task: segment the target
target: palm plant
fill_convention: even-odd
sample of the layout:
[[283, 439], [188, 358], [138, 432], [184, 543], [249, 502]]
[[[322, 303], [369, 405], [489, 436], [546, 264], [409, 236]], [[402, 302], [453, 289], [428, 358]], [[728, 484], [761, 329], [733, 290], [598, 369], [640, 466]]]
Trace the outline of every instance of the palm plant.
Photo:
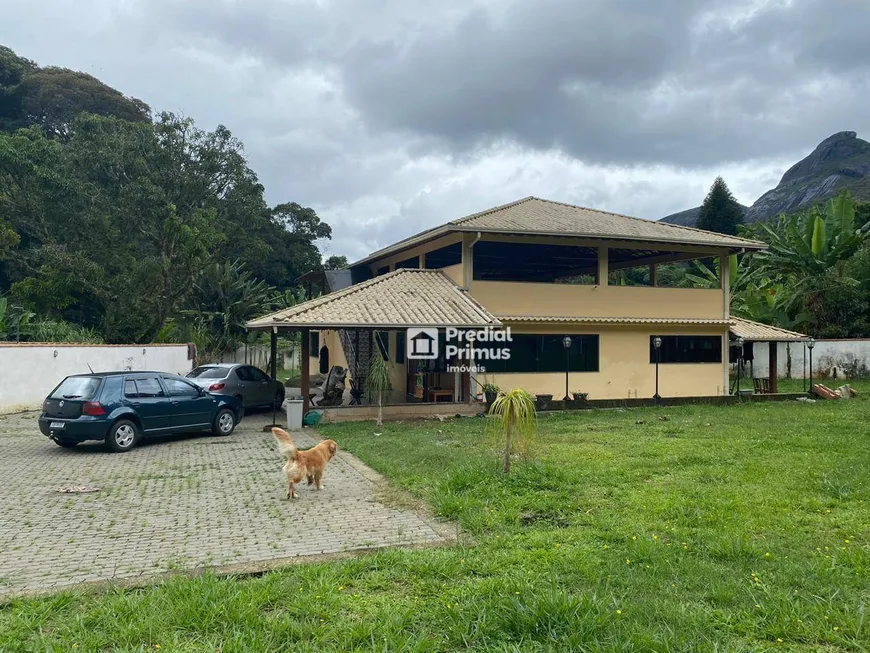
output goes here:
[[818, 207], [790, 219], [782, 215], [774, 225], [760, 224], [760, 235], [766, 239], [769, 245], [767, 250], [756, 255], [760, 272], [774, 277], [788, 279], [790, 294], [789, 308], [794, 310], [803, 299], [810, 310], [815, 300], [828, 288], [835, 285], [855, 286], [860, 282], [849, 275], [848, 262], [866, 241], [870, 235], [870, 222], [859, 228], [856, 227], [854, 203], [850, 194], [845, 191], [838, 196], [828, 201], [823, 209]]
[[523, 389], [515, 389], [509, 392], [501, 392], [489, 408], [489, 415], [492, 419], [492, 424], [497, 424], [499, 436], [504, 442], [504, 451], [503, 472], [507, 475], [510, 471], [512, 450], [515, 449], [524, 454], [528, 452], [528, 448], [536, 430], [536, 423], [535, 400], [530, 393]]
[[378, 408], [377, 426], [382, 426], [383, 422], [382, 417], [383, 396], [390, 390], [391, 386], [389, 371], [385, 360], [377, 348], [373, 353], [370, 360], [368, 373], [366, 379], [366, 389], [370, 396], [377, 396]]
[[181, 312], [186, 324], [178, 325], [183, 332], [193, 333], [189, 337], [211, 355], [218, 355], [235, 348], [243, 341], [246, 321], [270, 310], [275, 300], [275, 290], [262, 280], [258, 280], [237, 261], [206, 265], [200, 273]]

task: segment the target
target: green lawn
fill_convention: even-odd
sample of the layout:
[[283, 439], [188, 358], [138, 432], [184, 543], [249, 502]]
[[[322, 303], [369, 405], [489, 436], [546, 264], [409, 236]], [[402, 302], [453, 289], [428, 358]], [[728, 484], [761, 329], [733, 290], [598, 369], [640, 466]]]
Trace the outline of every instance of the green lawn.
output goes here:
[[839, 402], [753, 404], [586, 412], [542, 418], [533, 461], [518, 464], [510, 476], [501, 475], [481, 418], [387, 425], [351, 424], [321, 428], [322, 432], [430, 504], [437, 514], [457, 521], [465, 533], [463, 545], [431, 550], [388, 551], [341, 562], [299, 566], [251, 579], [177, 578], [150, 589], [89, 594], [66, 593], [52, 598], [12, 602], [0, 609], [0, 651], [46, 650], [203, 651], [448, 651], [469, 649], [492, 651], [866, 651], [870, 640], [870, 620], [864, 614], [870, 599], [870, 401], [859, 399]]

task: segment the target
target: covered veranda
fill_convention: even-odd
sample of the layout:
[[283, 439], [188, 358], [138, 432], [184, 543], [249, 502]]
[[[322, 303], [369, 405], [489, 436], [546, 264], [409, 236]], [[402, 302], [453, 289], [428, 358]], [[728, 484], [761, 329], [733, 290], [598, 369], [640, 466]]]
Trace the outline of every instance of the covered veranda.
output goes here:
[[[395, 408], [384, 413], [399, 415], [408, 414], [407, 405], [443, 402], [437, 410], [454, 412], [446, 404], [470, 405], [475, 399], [469, 371], [443, 373], [438, 366], [458, 362], [445, 360], [443, 354], [433, 361], [409, 358], [411, 344], [406, 341], [405, 334], [409, 328], [437, 329], [440, 333], [449, 328], [476, 329], [501, 326], [500, 322], [440, 270], [401, 269], [247, 322], [247, 329], [271, 332], [272, 354], [272, 375], [276, 377], [277, 339], [280, 332], [299, 332], [301, 336], [301, 391], [304, 415], [312, 408], [329, 410], [342, 409], [359, 412], [375, 400], [365, 394], [365, 381], [372, 353], [379, 350], [387, 363], [395, 392], [384, 404]], [[310, 335], [312, 331], [337, 333], [335, 344], [341, 349], [351, 385], [352, 401], [312, 406], [313, 391], [309, 367], [312, 356]], [[415, 386], [422, 381], [422, 392]], [[439, 377], [444, 387], [437, 386]]]
[[[782, 342], [807, 344], [812, 339], [804, 334], [732, 316], [730, 329], [732, 360], [738, 367], [738, 374], [732, 385], [732, 394], [736, 394], [745, 364], [749, 362], [749, 374], [746, 378], [747, 390], [750, 386], [755, 394], [778, 394], [778, 344]], [[768, 343], [768, 376], [756, 378], [753, 372], [755, 352], [754, 343]]]

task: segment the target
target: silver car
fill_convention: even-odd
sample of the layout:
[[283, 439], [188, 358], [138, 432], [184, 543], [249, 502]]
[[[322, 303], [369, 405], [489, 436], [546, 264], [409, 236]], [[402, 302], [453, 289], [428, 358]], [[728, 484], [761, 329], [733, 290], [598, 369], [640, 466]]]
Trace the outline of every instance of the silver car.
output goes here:
[[241, 400], [244, 408], [282, 406], [286, 391], [280, 382], [271, 378], [261, 370], [251, 365], [219, 363], [200, 366], [185, 375], [191, 382], [211, 393], [236, 397]]

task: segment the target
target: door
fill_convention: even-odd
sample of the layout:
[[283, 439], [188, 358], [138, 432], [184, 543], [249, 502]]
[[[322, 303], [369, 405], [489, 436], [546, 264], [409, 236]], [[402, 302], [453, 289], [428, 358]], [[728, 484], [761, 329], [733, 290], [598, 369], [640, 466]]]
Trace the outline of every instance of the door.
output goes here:
[[254, 367], [249, 367], [248, 370], [250, 377], [249, 383], [252, 390], [252, 394], [255, 398], [254, 403], [258, 405], [272, 405], [276, 394], [276, 386], [272, 379], [259, 369]]
[[242, 366], [235, 368], [234, 373], [236, 379], [236, 394], [240, 396], [244, 407], [247, 408], [256, 404], [252, 395], [252, 380], [250, 375], [248, 366]]
[[124, 383], [124, 402], [133, 408], [140, 417], [144, 433], [157, 433], [163, 431], [167, 431], [171, 428], [170, 419], [170, 403], [157, 377], [153, 376], [141, 376], [139, 377], [126, 377]]
[[186, 380], [174, 377], [163, 377], [162, 379], [169, 396], [170, 410], [170, 425], [175, 430], [189, 430], [205, 428], [211, 425], [212, 414], [217, 400]]

